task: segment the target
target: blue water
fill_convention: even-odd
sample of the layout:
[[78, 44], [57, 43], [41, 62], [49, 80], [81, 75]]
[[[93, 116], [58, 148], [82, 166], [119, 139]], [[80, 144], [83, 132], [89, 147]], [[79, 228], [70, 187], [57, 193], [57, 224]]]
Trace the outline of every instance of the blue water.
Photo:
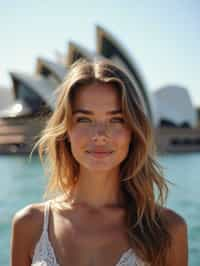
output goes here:
[[[38, 202], [42, 200], [42, 195], [45, 188], [46, 180], [39, 162], [38, 157], [34, 156], [30, 162], [27, 157], [17, 156], [0, 156], [0, 171], [1, 175], [0, 182], [0, 266], [9, 266], [9, 249], [11, 220], [14, 213], [19, 209], [32, 202]], [[160, 156], [159, 159], [160, 163], [165, 167], [165, 176], [176, 185], [171, 187], [167, 205], [182, 215], [185, 219], [188, 225], [189, 249], [189, 266], [200, 266], [200, 182], [200, 153], [195, 154], [171, 155]]]

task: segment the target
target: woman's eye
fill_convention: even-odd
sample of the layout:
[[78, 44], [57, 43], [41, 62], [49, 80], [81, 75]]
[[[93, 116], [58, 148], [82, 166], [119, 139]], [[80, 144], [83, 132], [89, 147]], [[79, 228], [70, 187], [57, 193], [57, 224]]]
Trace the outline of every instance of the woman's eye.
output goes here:
[[124, 121], [125, 123], [124, 118], [118, 117], [114, 118], [113, 119], [112, 117], [111, 122], [118, 123], [124, 123]]
[[91, 122], [91, 119], [84, 117], [78, 117], [76, 120], [76, 122]]

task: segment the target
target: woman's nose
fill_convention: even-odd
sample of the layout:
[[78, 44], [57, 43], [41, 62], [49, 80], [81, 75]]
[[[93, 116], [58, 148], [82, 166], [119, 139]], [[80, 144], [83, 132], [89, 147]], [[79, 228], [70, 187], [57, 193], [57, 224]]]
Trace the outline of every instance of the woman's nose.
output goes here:
[[92, 136], [94, 140], [106, 140], [109, 136], [109, 131], [108, 126], [104, 123], [99, 123], [95, 125], [94, 124]]

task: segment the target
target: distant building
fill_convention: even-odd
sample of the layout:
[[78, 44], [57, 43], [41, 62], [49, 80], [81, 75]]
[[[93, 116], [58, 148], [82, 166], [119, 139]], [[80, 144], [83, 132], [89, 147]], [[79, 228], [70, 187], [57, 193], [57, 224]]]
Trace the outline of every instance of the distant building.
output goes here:
[[55, 99], [54, 89], [61, 83], [63, 79], [66, 74], [66, 68], [62, 65], [43, 58], [38, 58], [36, 67], [36, 71], [35, 75], [31, 75], [23, 73], [13, 72], [9, 73], [13, 82], [13, 88], [14, 100], [8, 105], [0, 111], [0, 118], [4, 118], [26, 116], [31, 116], [43, 110], [50, 111], [54, 109]]
[[13, 91], [10, 88], [0, 87], [0, 112], [6, 108], [10, 105], [11, 105], [14, 99]]
[[[200, 150], [199, 137], [199, 131], [191, 129], [186, 131], [180, 130], [181, 127], [195, 127], [197, 124], [197, 115], [187, 90], [179, 86], [168, 86], [161, 88], [153, 93], [150, 92], [141, 71], [133, 58], [123, 47], [121, 43], [114, 38], [111, 34], [101, 27], [97, 25], [96, 30], [96, 51], [92, 52], [78, 44], [74, 42], [69, 42], [66, 55], [57, 54], [57, 63], [41, 57], [37, 59], [35, 73], [31, 74], [15, 72], [10, 73], [13, 84], [13, 95], [8, 102], [8, 97], [2, 96], [6, 92], [0, 89], [0, 153], [20, 153], [30, 152], [32, 146], [44, 125], [48, 114], [54, 110], [56, 97], [55, 90], [62, 82], [70, 66], [78, 59], [84, 58], [90, 61], [94, 59], [105, 58], [109, 59], [125, 71], [134, 84], [134, 88], [143, 106], [144, 110], [152, 125], [156, 130], [156, 139], [160, 151], [169, 151]], [[177, 132], [176, 127], [180, 127]], [[192, 143], [189, 148], [188, 143]]]
[[71, 66], [74, 62], [81, 58], [83, 58], [89, 61], [94, 59], [94, 58], [98, 56], [95, 52], [91, 52], [89, 51], [84, 47], [74, 42], [70, 41], [68, 45], [68, 48], [65, 63], [67, 68]]
[[[126, 71], [128, 75], [134, 83], [136, 92], [139, 96], [147, 115], [154, 125], [156, 124], [154, 110], [154, 106], [152, 98], [145, 83], [144, 79], [136, 64], [128, 54], [119, 42], [114, 39], [111, 35], [101, 27], [97, 25], [96, 30], [96, 52], [91, 52], [74, 42], [69, 42], [67, 54], [65, 60], [62, 60], [58, 63], [42, 58], [38, 58], [37, 61], [35, 75], [30, 75], [23, 73], [14, 72], [10, 73], [13, 83], [13, 88], [15, 100], [13, 104], [1, 112], [0, 113], [0, 117], [9, 117], [30, 115], [38, 112], [41, 108], [45, 106], [51, 110], [54, 110], [55, 97], [54, 90], [62, 81], [67, 72], [67, 68], [73, 63], [80, 58], [84, 58], [88, 60], [92, 60], [95, 58], [108, 58], [117, 64]], [[65, 65], [60, 63], [64, 61]]]
[[[46, 105], [49, 109], [53, 108], [52, 91], [53, 93], [54, 85], [53, 87], [52, 82], [45, 79], [40, 76], [32, 76], [27, 74], [21, 73], [12, 72], [10, 73], [13, 83], [13, 88], [15, 100], [11, 106], [5, 110], [0, 111], [0, 117], [16, 117], [28, 115], [33, 115], [41, 110], [42, 107]], [[16, 109], [15, 106], [19, 106]]]
[[195, 108], [192, 103], [188, 90], [180, 86], [174, 85], [170, 86], [165, 86], [154, 92], [154, 96], [155, 106], [156, 112], [155, 112], [159, 127], [167, 126], [168, 127], [197, 127], [197, 113]]
[[67, 70], [64, 64], [59, 63], [51, 61], [47, 59], [41, 57], [37, 59], [36, 69], [36, 73], [37, 75], [41, 75], [42, 77], [52, 81], [55, 85], [56, 86], [60, 84], [64, 78], [66, 74]]
[[37, 61], [35, 74], [31, 75], [25, 73], [11, 72], [10, 74], [13, 84], [13, 101], [7, 106], [0, 111], [0, 153], [28, 153], [31, 151], [34, 144], [45, 124], [48, 115], [53, 111], [55, 104], [55, 89], [61, 82], [66, 74], [66, 69], [63, 64], [59, 64], [43, 58], [39, 58]]

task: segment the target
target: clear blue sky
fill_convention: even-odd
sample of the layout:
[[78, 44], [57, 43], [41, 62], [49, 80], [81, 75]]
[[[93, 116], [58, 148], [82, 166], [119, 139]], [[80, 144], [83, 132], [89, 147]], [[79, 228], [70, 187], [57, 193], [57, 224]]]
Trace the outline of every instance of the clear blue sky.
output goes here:
[[63, 0], [52, 1], [50, 0], [25, 0], [0, 0], [0, 86], [4, 85], [11, 86], [11, 82], [7, 71], [16, 70], [30, 73], [34, 72], [36, 57], [41, 56], [49, 58], [54, 58], [54, 53], [57, 49], [63, 53], [67, 51], [67, 44], [69, 40], [73, 40], [91, 50], [95, 51], [95, 25], [98, 24], [103, 26], [117, 38], [128, 51], [137, 63], [144, 77], [149, 90], [153, 91], [161, 86], [169, 84], [178, 84], [188, 88], [194, 104], [200, 106], [200, 14], [200, 1], [196, 0], [171, 0], [167, 1], [123, 0], [98, 0], [71, 1]]

